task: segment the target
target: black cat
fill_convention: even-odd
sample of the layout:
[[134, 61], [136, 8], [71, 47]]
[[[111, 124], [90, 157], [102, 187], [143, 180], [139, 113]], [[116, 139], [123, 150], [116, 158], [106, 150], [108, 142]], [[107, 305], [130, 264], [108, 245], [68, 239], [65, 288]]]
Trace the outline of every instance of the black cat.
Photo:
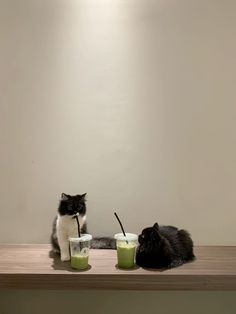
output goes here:
[[136, 254], [136, 263], [140, 266], [146, 268], [170, 268], [182, 265], [183, 263], [191, 261], [195, 258], [193, 251], [193, 242], [188, 232], [184, 230], [179, 230], [175, 227], [171, 226], [159, 226], [156, 222], [153, 227], [149, 227], [144, 229], [140, 235], [138, 239], [139, 243]]

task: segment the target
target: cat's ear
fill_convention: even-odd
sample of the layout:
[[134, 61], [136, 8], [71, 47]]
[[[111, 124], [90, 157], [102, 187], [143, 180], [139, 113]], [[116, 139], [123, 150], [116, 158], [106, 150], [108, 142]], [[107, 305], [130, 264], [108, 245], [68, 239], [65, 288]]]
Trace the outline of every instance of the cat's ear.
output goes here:
[[63, 193], [61, 195], [61, 200], [68, 200], [69, 198], [67, 194]]
[[85, 194], [82, 194], [80, 199], [82, 200], [80, 201], [85, 201], [86, 199], [85, 198], [87, 194], [88, 193], [83, 193]]
[[158, 230], [159, 230], [159, 226], [158, 223], [155, 223], [153, 226], [153, 228], [157, 229]]

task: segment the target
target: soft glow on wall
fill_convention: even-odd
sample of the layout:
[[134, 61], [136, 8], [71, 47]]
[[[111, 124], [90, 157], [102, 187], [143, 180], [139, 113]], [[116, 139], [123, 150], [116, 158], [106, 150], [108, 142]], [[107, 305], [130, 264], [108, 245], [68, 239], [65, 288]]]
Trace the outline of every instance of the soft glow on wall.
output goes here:
[[235, 19], [233, 15], [236, 8], [234, 2], [193, 1], [120, 1], [40, 1], [3, 2], [0, 12], [1, 120], [2, 166], [0, 187], [2, 192], [0, 220], [0, 242], [47, 242], [60, 193], [88, 193], [88, 215], [90, 231], [95, 234], [113, 234], [117, 227], [112, 214], [115, 208], [125, 218], [127, 228], [132, 232], [139, 232], [142, 227], [156, 221], [166, 224], [173, 224], [190, 230], [197, 244], [234, 244], [235, 234], [235, 164], [235, 72]]

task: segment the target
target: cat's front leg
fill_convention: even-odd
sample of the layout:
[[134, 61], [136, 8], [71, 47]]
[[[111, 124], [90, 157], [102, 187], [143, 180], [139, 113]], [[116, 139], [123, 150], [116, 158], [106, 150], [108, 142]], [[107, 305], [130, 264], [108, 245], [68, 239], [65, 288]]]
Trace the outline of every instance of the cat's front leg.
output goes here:
[[180, 266], [183, 264], [183, 260], [179, 259], [177, 259], [173, 260], [169, 265], [168, 268], [172, 268]]
[[68, 238], [66, 233], [62, 231], [58, 231], [57, 237], [58, 235], [58, 241], [60, 249], [61, 255], [61, 261], [69, 261], [70, 259], [69, 243]]

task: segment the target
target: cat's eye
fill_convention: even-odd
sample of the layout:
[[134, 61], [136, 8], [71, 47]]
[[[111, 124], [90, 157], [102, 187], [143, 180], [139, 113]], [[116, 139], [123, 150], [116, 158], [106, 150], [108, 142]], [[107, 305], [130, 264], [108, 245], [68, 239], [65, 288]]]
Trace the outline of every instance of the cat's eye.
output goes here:
[[78, 210], [82, 210], [83, 209], [83, 205], [81, 204], [78, 205]]

